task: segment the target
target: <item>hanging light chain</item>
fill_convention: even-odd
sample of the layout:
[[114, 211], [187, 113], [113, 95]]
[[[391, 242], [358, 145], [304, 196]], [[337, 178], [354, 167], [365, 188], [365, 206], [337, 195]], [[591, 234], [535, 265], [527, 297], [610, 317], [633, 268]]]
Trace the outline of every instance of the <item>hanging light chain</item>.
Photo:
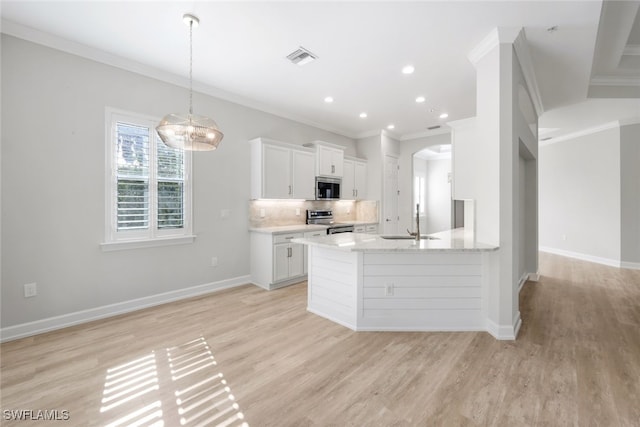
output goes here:
[[190, 91], [190, 99], [189, 101], [190, 105], [189, 110], [189, 114], [192, 115], [193, 113], [193, 106], [192, 108], [193, 100], [193, 86], [192, 79], [193, 57], [192, 50], [193, 52], [192, 46], [193, 42], [192, 41], [193, 19], [190, 19], [189, 27], [190, 31], [189, 35], [190, 45], [190, 61], [189, 65], [190, 69], [189, 68]]

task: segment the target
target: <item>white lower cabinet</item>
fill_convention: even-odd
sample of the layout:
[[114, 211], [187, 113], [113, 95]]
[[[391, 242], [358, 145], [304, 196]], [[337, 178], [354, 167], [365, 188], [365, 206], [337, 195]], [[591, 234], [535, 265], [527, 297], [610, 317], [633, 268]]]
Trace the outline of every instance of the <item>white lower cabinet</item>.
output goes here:
[[366, 233], [371, 234], [378, 234], [378, 225], [376, 224], [369, 224], [371, 225], [366, 225]]
[[[282, 281], [305, 274], [304, 269], [304, 245], [300, 244], [290, 243], [277, 243], [273, 245], [274, 263], [273, 262], [274, 268], [273, 277], [274, 283]], [[302, 233], [300, 235], [294, 237], [302, 237]]]
[[357, 225], [355, 226], [354, 227], [354, 232], [357, 233], [366, 233], [366, 226], [364, 225]]
[[303, 237], [304, 233], [273, 234], [267, 233], [251, 232], [251, 279], [252, 283], [269, 290], [285, 286], [305, 280], [306, 270], [305, 247], [301, 244], [291, 243], [291, 239]]

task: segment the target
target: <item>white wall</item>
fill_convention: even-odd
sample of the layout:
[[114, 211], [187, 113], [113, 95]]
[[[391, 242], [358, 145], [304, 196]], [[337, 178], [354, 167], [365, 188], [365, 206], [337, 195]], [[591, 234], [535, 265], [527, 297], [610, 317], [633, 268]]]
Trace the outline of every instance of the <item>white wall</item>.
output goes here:
[[[415, 231], [415, 205], [420, 203], [420, 215], [419, 217], [421, 233], [427, 233], [426, 213], [427, 197], [428, 173], [427, 160], [419, 157], [413, 157], [413, 169], [412, 192], [413, 196], [412, 200], [413, 216], [412, 227], [408, 228], [410, 230]], [[416, 184], [416, 180], [420, 181]], [[400, 229], [401, 232], [404, 229]]]
[[408, 140], [400, 142], [399, 146], [400, 150], [399, 159], [399, 187], [400, 191], [399, 200], [399, 216], [400, 218], [398, 228], [401, 231], [414, 228], [415, 216], [415, 206], [413, 203], [413, 155], [419, 151], [431, 146], [447, 144], [451, 143], [451, 133], [443, 133], [436, 135]]
[[[475, 182], [467, 187], [474, 188], [474, 194], [464, 198], [474, 199], [476, 203], [476, 237], [478, 241], [500, 246], [500, 197], [501, 193], [500, 182], [500, 129], [501, 121], [507, 119], [500, 116], [501, 77], [500, 60], [500, 45], [485, 55], [476, 65], [477, 79], [477, 114], [476, 127], [477, 133], [476, 172], [468, 177]], [[506, 87], [511, 77], [509, 72], [509, 80], [504, 83]]]
[[640, 269], [640, 124], [620, 126], [620, 151], [621, 167], [620, 171], [621, 187], [621, 262], [634, 264]]
[[589, 134], [582, 135], [546, 146], [541, 149], [541, 161], [540, 194], [540, 247], [545, 250], [616, 266], [640, 268], [640, 172], [640, 124], [612, 124], [610, 128]]
[[[328, 141], [346, 146], [347, 154], [356, 155], [354, 140], [249, 108], [200, 94], [194, 94], [194, 111], [215, 118], [225, 135], [219, 150], [207, 153], [194, 153], [194, 232], [197, 236], [194, 244], [103, 253], [98, 245], [104, 240], [105, 178], [105, 107], [112, 107], [162, 118], [166, 113], [186, 111], [189, 93], [183, 88], [8, 36], [2, 34], [2, 256], [2, 327], [10, 326], [208, 283], [249, 275], [248, 209], [250, 168], [248, 140], [259, 136], [300, 144], [316, 140]], [[23, 283], [38, 283], [38, 297], [23, 298]], [[227, 219], [220, 219], [220, 209], [228, 209], [231, 213]], [[219, 267], [210, 267], [211, 256], [218, 256]]]
[[[522, 209], [535, 209], [537, 158], [537, 139], [531, 130], [537, 128], [537, 115], [531, 116], [531, 109], [523, 111], [520, 95], [522, 87], [527, 86], [514, 45], [514, 41], [525, 42], [522, 29], [495, 29], [481, 45], [483, 51], [479, 58], [474, 57], [477, 76], [477, 116], [473, 128], [477, 141], [475, 164], [470, 164], [475, 170], [474, 174], [460, 173], [458, 162], [454, 160], [454, 185], [456, 196], [475, 200], [475, 234], [476, 240], [500, 246], [494, 258], [492, 280], [488, 292], [488, 306], [489, 330], [495, 329], [506, 335], [516, 334], [520, 319], [518, 295], [518, 283], [522, 272], [536, 273], [529, 268], [537, 268], [537, 255], [529, 249], [536, 244], [537, 217], [529, 216]], [[454, 157], [458, 154], [454, 135]], [[469, 142], [471, 134], [467, 134], [463, 141]], [[522, 188], [525, 193], [524, 200], [519, 193]], [[527, 157], [522, 165], [520, 161], [522, 155]], [[521, 49], [520, 54], [527, 54]], [[521, 167], [526, 168], [522, 174]]]
[[427, 226], [426, 233], [434, 233], [451, 229], [451, 186], [448, 180], [449, 175], [451, 171], [451, 159], [431, 159], [427, 161], [427, 181], [428, 185], [427, 196], [426, 220]]
[[[539, 159], [540, 229], [540, 247], [593, 256], [607, 260], [619, 260], [621, 244], [620, 237], [621, 217], [620, 158], [620, 130], [616, 127], [573, 139], [540, 147]], [[634, 169], [638, 169], [638, 164], [634, 164]]]

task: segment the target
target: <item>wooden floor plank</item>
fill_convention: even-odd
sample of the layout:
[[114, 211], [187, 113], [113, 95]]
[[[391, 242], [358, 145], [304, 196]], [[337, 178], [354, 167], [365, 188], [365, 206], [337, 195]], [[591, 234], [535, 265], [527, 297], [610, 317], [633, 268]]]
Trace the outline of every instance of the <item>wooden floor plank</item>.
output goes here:
[[[249, 285], [2, 344], [0, 348], [0, 384], [2, 410], [69, 410], [72, 425], [92, 426], [150, 424], [161, 419], [165, 426], [183, 425], [320, 426], [331, 425], [376, 426], [454, 425], [537, 426], [574, 425], [639, 426], [640, 418], [640, 271], [619, 269], [541, 253], [541, 281], [525, 285], [519, 298], [523, 325], [516, 342], [500, 342], [484, 332], [435, 333], [354, 332], [306, 311], [306, 283], [269, 292]], [[19, 422], [4, 420], [2, 426], [48, 425], [42, 422]]]

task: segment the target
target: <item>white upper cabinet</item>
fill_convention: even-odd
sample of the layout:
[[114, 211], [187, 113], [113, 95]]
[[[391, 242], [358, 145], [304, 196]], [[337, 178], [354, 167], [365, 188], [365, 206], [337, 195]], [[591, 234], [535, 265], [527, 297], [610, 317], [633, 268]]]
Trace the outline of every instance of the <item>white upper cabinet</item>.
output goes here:
[[262, 189], [261, 198], [272, 198], [276, 199], [291, 198], [292, 196], [291, 169], [291, 150], [289, 149], [274, 145], [264, 144], [262, 160], [263, 164]]
[[314, 147], [316, 151], [316, 175], [321, 176], [339, 178], [343, 177], [344, 148], [338, 145], [328, 143], [320, 141], [314, 141], [313, 143], [305, 144], [305, 146]]
[[366, 198], [366, 170], [367, 164], [364, 160], [349, 158], [345, 158], [343, 171], [341, 199], [358, 200]]
[[365, 199], [367, 191], [367, 163], [363, 161], [354, 161], [354, 175], [355, 187], [356, 199]]
[[292, 172], [293, 194], [293, 199], [300, 199], [311, 200], [315, 199], [315, 176], [314, 172], [315, 160], [315, 154], [311, 151], [303, 151], [296, 149], [292, 149]]
[[341, 199], [353, 200], [356, 198], [355, 193], [355, 165], [353, 160], [345, 159], [343, 165], [343, 174], [341, 192]]
[[251, 199], [302, 199], [311, 200], [315, 199], [315, 154], [314, 150], [303, 147], [262, 138], [258, 138], [251, 141]]

